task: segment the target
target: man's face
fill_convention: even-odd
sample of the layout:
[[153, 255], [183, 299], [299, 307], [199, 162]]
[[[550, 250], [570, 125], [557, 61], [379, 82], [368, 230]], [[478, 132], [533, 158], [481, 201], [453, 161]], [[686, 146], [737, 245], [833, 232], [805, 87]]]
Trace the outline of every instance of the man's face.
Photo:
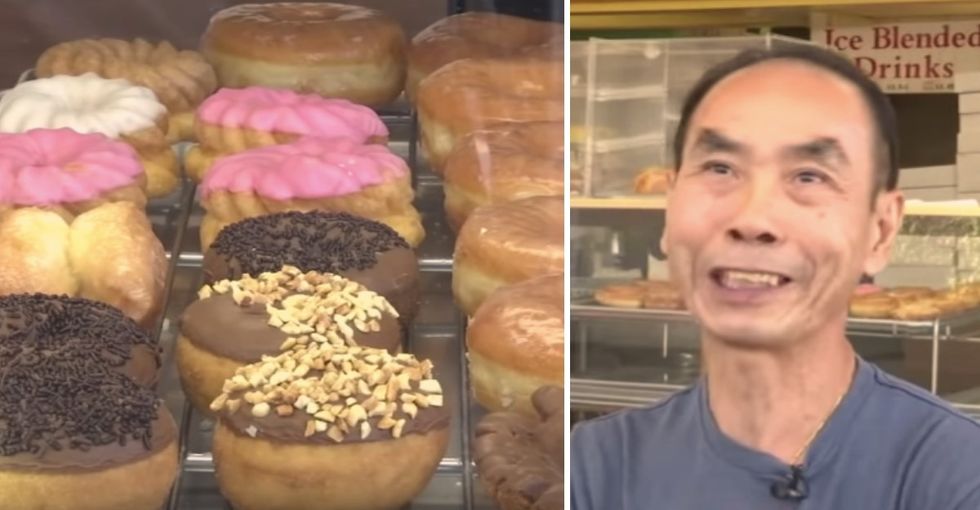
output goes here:
[[832, 73], [797, 61], [777, 60], [758, 64], [729, 75], [710, 91], [691, 118], [683, 152], [683, 163], [674, 178], [668, 198], [666, 227], [663, 240], [673, 279], [680, 286], [693, 313], [711, 337], [747, 348], [776, 347], [828, 331], [841, 331], [851, 293], [862, 273], [874, 274], [884, 266], [901, 216], [902, 197], [896, 192], [878, 194], [871, 204], [874, 175], [875, 131], [870, 112], [857, 88]]

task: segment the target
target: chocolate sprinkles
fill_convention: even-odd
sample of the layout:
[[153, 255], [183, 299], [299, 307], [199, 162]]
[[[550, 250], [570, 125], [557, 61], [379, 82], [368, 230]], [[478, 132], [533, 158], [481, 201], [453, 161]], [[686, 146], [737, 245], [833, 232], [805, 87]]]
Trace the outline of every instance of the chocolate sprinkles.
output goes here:
[[141, 387], [115, 368], [127, 362], [134, 344], [148, 344], [159, 354], [159, 349], [145, 332], [118, 311], [106, 305], [82, 299], [35, 294], [0, 297], [0, 455], [7, 456], [23, 453], [41, 456], [48, 450], [76, 449], [86, 451], [93, 447], [116, 443], [123, 445], [130, 441], [140, 441], [145, 449], [150, 449], [151, 426], [157, 417], [158, 399], [152, 391]]
[[231, 265], [237, 264], [243, 274], [257, 275], [263, 272], [276, 271], [285, 265], [297, 266], [303, 270], [336, 273], [353, 270], [365, 270], [377, 264], [377, 254], [399, 248], [409, 249], [409, 244], [387, 225], [345, 213], [312, 211], [308, 212], [287, 212], [251, 218], [235, 223], [223, 229], [211, 247], [216, 253], [228, 259]]

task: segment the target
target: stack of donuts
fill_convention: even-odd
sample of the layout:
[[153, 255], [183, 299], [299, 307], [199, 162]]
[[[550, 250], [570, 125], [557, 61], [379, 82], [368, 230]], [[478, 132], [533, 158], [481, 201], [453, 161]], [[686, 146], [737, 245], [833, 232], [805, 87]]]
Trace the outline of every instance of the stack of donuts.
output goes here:
[[[169, 42], [99, 38], [60, 42], [39, 56], [32, 78], [0, 97], [0, 363], [9, 375], [0, 379], [0, 484], [4, 508], [157, 509], [166, 497], [177, 471], [177, 427], [154, 393], [161, 353], [152, 336], [163, 314], [167, 258], [144, 210], [154, 199], [170, 197], [188, 180], [197, 185], [204, 281], [196, 300], [183, 312], [174, 356], [187, 401], [216, 422], [213, 452], [219, 489], [235, 508], [389, 508], [402, 506], [424, 489], [443, 456], [450, 436], [450, 414], [436, 367], [404, 349], [419, 306], [420, 280], [415, 250], [425, 238], [407, 163], [388, 148], [389, 131], [377, 111], [405, 94], [419, 112], [424, 150], [433, 169], [445, 179], [447, 223], [459, 234], [454, 262], [454, 296], [473, 323], [467, 336], [476, 398], [487, 408], [554, 423], [554, 398], [531, 396], [562, 381], [563, 153], [561, 25], [493, 14], [467, 13], [440, 20], [409, 41], [397, 22], [380, 11], [339, 3], [240, 4], [214, 14], [196, 51], [175, 49]], [[535, 502], [511, 498], [498, 480], [488, 487], [504, 508], [529, 508]], [[43, 413], [22, 413], [23, 392], [47, 394]], [[508, 458], [512, 442], [494, 440], [481, 451], [490, 458]], [[543, 448], [559, 434], [550, 427], [529, 441]], [[112, 426], [89, 416], [88, 409], [105, 414]]]
[[907, 321], [932, 320], [943, 316], [955, 314], [980, 305], [980, 283], [966, 283], [953, 288], [937, 290], [927, 287], [905, 287], [883, 288], [868, 284], [860, 285], [852, 297], [850, 304], [850, 316], [861, 318], [903, 320]]

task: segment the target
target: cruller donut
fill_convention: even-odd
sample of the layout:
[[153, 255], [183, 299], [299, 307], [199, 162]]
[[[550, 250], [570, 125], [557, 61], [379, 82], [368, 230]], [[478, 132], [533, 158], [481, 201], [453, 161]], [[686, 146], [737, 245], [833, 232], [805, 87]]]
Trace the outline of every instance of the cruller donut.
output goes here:
[[258, 85], [316, 93], [328, 97], [342, 98], [370, 106], [379, 106], [390, 102], [399, 96], [404, 85], [406, 37], [400, 25], [382, 12], [364, 7], [334, 3], [306, 3], [283, 2], [266, 4], [241, 4], [221, 10], [212, 17], [201, 43], [202, 52], [214, 66], [221, 85], [227, 87]]

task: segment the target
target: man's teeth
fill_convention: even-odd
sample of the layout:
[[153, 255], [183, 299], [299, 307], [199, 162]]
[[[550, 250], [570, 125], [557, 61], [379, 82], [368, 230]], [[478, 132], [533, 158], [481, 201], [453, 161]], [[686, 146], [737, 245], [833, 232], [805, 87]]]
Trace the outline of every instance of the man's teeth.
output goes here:
[[727, 270], [722, 273], [721, 278], [721, 282], [724, 287], [735, 289], [776, 287], [780, 285], [780, 277], [774, 274], [739, 271]]

